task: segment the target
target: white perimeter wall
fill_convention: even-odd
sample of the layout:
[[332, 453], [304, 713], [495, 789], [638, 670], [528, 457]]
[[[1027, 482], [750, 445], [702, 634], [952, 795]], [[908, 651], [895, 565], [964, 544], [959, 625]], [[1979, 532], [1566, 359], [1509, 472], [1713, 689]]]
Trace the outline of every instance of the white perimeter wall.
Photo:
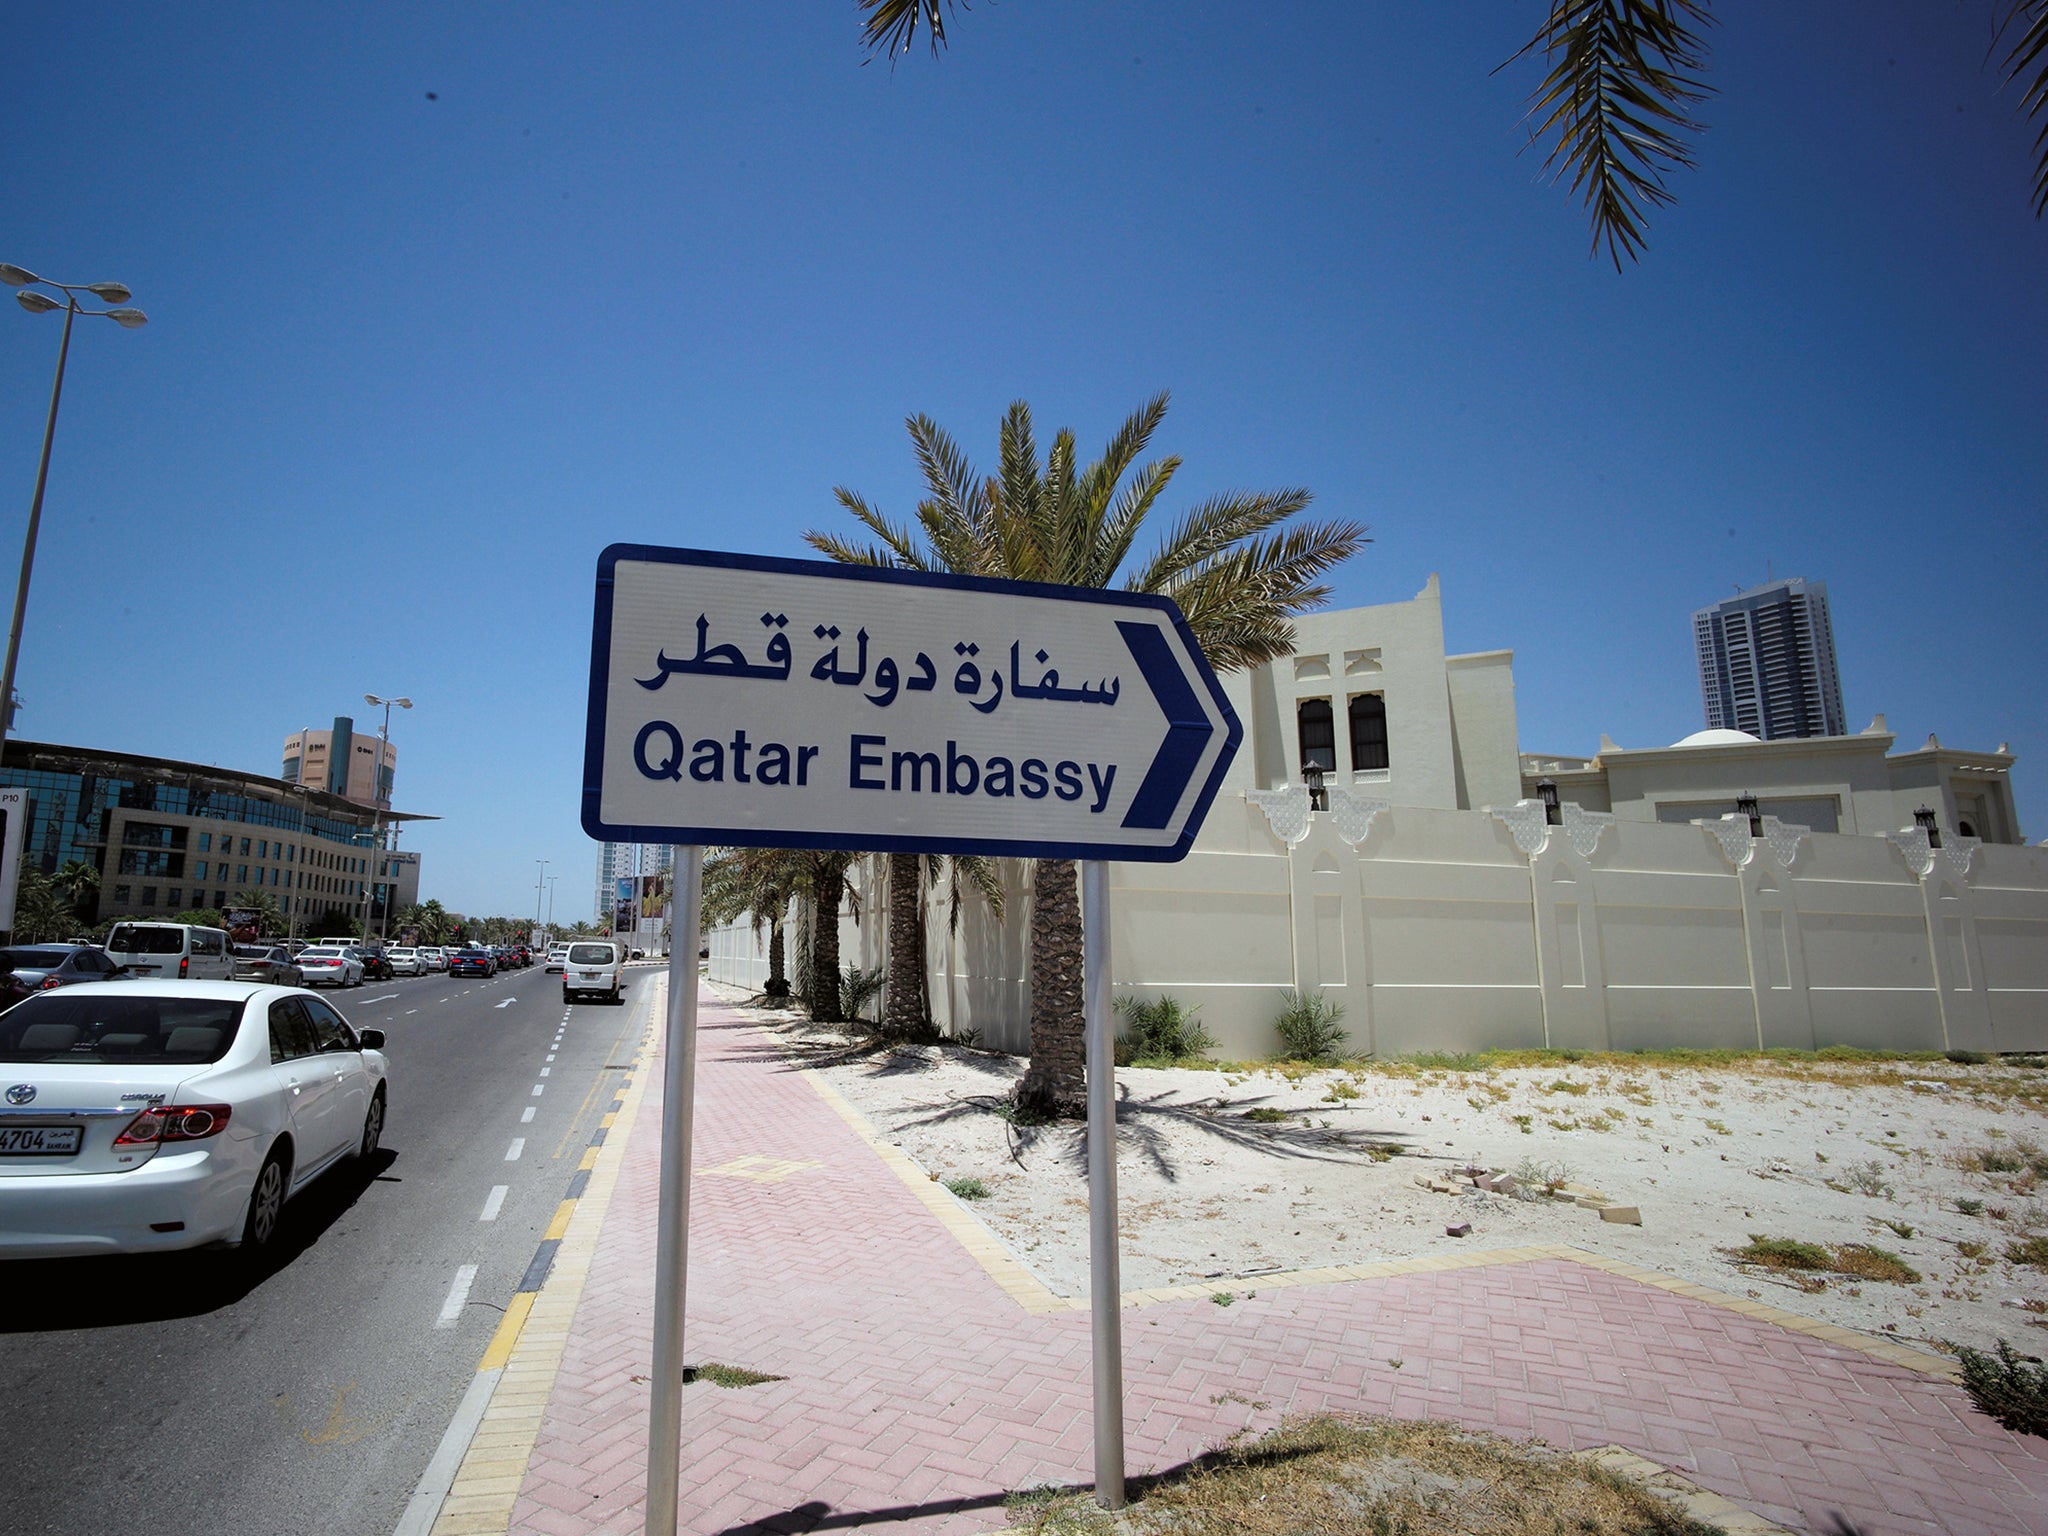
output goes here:
[[[1566, 825], [1547, 828], [1529, 801], [1505, 813], [1355, 804], [1295, 821], [1299, 839], [1284, 842], [1258, 807], [1227, 791], [1213, 808], [1198, 850], [1182, 863], [1112, 865], [1112, 964], [1119, 992], [1197, 1003], [1223, 1057], [1266, 1057], [1279, 1049], [1271, 1022], [1289, 988], [1319, 989], [1344, 1008], [1350, 1050], [1380, 1054], [1527, 1046], [1632, 1049], [1660, 1047], [2048, 1050], [2048, 849], [1969, 843], [1934, 851], [1913, 839], [1813, 834], [1771, 823], [1763, 840], [1733, 820], [1704, 826], [1611, 821], [1565, 806]], [[1007, 917], [998, 923], [970, 896], [951, 935], [943, 895], [931, 905], [928, 944], [933, 1010], [942, 1026], [1009, 1050], [1028, 1051], [1028, 870], [1006, 863]], [[742, 924], [711, 935], [711, 976], [758, 989], [766, 976], [766, 939]], [[880, 964], [882, 904], [870, 889], [841, 933], [845, 963]]]

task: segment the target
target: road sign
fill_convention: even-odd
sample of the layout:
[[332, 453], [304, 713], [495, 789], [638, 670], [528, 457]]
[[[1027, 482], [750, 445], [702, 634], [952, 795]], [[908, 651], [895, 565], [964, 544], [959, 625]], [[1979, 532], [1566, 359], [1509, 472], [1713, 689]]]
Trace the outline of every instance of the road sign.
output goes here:
[[614, 544], [599, 557], [582, 812], [585, 831], [599, 839], [1154, 861], [1184, 858], [1241, 738], [1241, 727], [1177, 607], [1160, 596], [710, 552]]

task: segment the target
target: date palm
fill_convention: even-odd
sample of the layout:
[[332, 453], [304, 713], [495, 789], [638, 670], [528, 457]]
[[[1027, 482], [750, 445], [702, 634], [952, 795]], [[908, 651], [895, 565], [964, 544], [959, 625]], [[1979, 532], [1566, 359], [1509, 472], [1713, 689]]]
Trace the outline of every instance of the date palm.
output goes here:
[[[1594, 255], [1604, 246], [1618, 270], [1623, 256], [1638, 261], [1646, 243], [1648, 210], [1673, 203], [1665, 174], [1694, 165], [1687, 137], [1702, 130], [1692, 109], [1712, 91], [1703, 78], [1707, 55], [1703, 30], [1714, 23], [1710, 0], [1553, 0], [1533, 38], [1506, 63], [1539, 54], [1550, 67], [1528, 103], [1532, 142], [1551, 142], [1546, 168], [1582, 197], [1589, 211]], [[1991, 53], [2013, 38], [1999, 62], [2004, 84], [2020, 86], [2019, 110], [2038, 122], [2031, 202], [2037, 218], [2048, 212], [2048, 0], [1999, 0]], [[862, 41], [870, 56], [907, 54], [923, 24], [934, 56], [947, 44], [945, 21], [954, 0], [856, 0], [863, 14]]]
[[96, 865], [74, 857], [60, 865], [51, 879], [51, 884], [66, 899], [73, 914], [79, 914], [85, 905], [87, 896], [98, 891], [102, 882]]
[[888, 1038], [909, 1039], [922, 1035], [931, 1025], [927, 931], [927, 892], [945, 883], [949, 886], [948, 932], [956, 932], [965, 889], [976, 890], [999, 921], [1004, 912], [1004, 894], [995, 860], [982, 855], [897, 854], [888, 855], [884, 861], [887, 923], [886, 949], [887, 974], [882, 1032]]
[[[1178, 604], [1212, 666], [1225, 671], [1256, 665], [1288, 652], [1293, 642], [1291, 615], [1322, 605], [1330, 591], [1318, 578], [1366, 543], [1363, 527], [1347, 521], [1289, 524], [1312, 500], [1306, 489], [1226, 493], [1203, 500], [1180, 515], [1149, 555], [1135, 554], [1142, 527], [1181, 467], [1176, 455], [1140, 463], [1169, 406], [1164, 391], [1131, 413], [1094, 461], [1081, 464], [1072, 432], [1062, 429], [1041, 457], [1027, 403], [1013, 402], [999, 428], [999, 473], [985, 478], [972, 468], [951, 438], [925, 415], [906, 422], [927, 490], [913, 526], [893, 523], [853, 491], [838, 487], [836, 499], [878, 542], [857, 543], [819, 529], [804, 535], [812, 547], [841, 562], [1168, 595]], [[1018, 1087], [1018, 1105], [1038, 1115], [1079, 1113], [1083, 1104], [1080, 910], [1072, 860], [1039, 860], [1034, 867], [1031, 927], [1031, 1067]]]

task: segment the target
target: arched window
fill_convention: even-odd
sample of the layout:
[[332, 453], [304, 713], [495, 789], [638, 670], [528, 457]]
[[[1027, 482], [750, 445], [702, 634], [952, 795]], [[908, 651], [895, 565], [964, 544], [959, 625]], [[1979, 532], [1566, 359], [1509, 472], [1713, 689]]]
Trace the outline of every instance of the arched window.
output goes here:
[[1384, 696], [1378, 692], [1352, 696], [1348, 708], [1352, 766], [1354, 770], [1383, 770], [1389, 767], [1388, 737]]
[[1336, 768], [1333, 709], [1328, 699], [1306, 699], [1299, 702], [1297, 713], [1300, 765], [1304, 775], [1311, 764], [1321, 767], [1327, 773], [1334, 773]]

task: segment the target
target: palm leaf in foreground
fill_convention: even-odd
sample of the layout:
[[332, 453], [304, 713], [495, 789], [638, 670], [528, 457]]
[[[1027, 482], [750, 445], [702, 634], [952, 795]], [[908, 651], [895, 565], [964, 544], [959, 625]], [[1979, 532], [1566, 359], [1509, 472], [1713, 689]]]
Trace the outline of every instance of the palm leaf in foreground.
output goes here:
[[1646, 208], [1668, 206], [1673, 200], [1664, 183], [1667, 170], [1694, 166], [1686, 136], [1703, 128], [1690, 109], [1712, 91], [1699, 77], [1707, 52], [1697, 27], [1713, 24], [1703, 0], [1552, 0], [1548, 15], [1534, 37], [1509, 62], [1539, 51], [1551, 61], [1550, 71], [1531, 98], [1532, 142], [1557, 137], [1544, 166], [1582, 195], [1591, 212], [1593, 252], [1604, 244], [1618, 272], [1624, 254], [1637, 261], [1646, 245]]

